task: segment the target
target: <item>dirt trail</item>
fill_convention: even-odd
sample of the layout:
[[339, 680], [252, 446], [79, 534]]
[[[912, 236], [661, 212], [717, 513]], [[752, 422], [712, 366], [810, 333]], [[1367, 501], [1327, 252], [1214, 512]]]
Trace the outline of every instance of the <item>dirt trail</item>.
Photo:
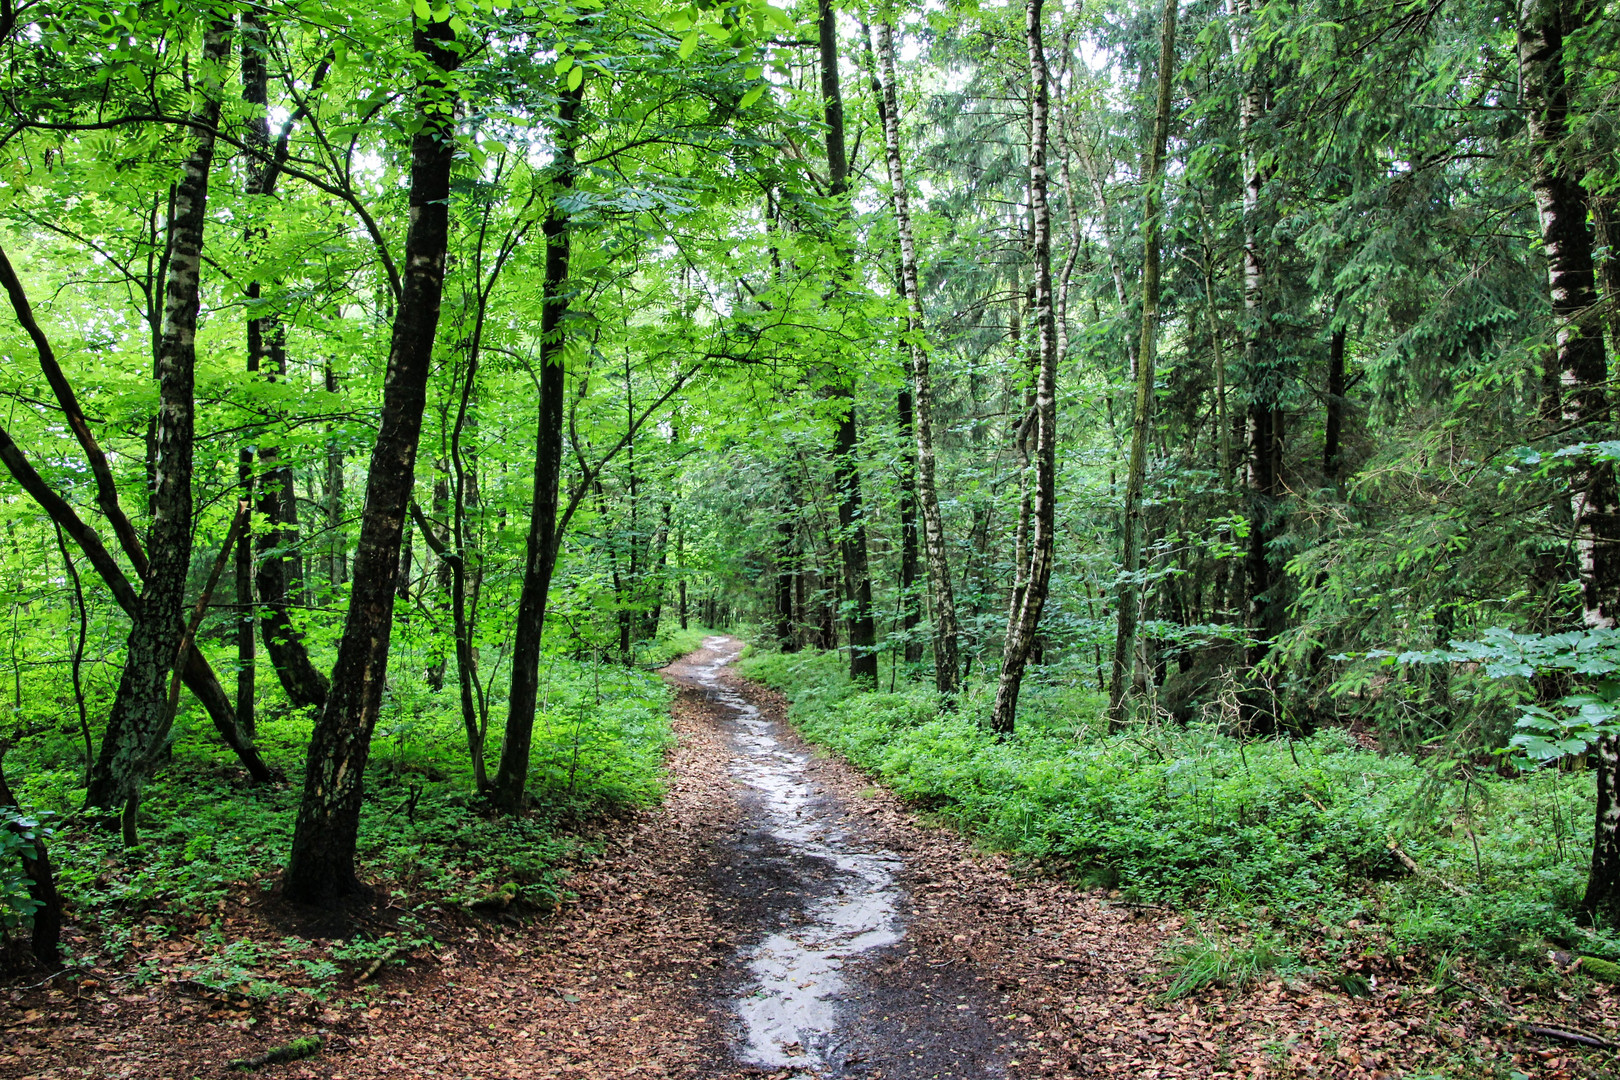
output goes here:
[[[520, 927], [491, 922], [432, 927], [443, 946], [342, 995], [364, 1005], [228, 1001], [173, 981], [143, 985], [120, 973], [78, 984], [0, 991], [0, 1077], [184, 1078], [224, 1076], [223, 1064], [313, 1033], [327, 1040], [319, 1057], [273, 1068], [276, 1078], [693, 1078], [820, 1076], [872, 1080], [1110, 1076], [1160, 1078], [1480, 1076], [1482, 1059], [1497, 1076], [1562, 1077], [1613, 1075], [1603, 1062], [1514, 1034], [1475, 1002], [1436, 995], [1425, 979], [1348, 942], [1328, 961], [1376, 980], [1371, 997], [1348, 997], [1315, 981], [1274, 979], [1242, 994], [1217, 990], [1162, 1004], [1161, 951], [1186, 931], [1178, 915], [1016, 872], [1009, 862], [924, 821], [845, 762], [813, 751], [786, 726], [781, 696], [738, 679], [728, 667], [740, 643], [714, 637], [664, 673], [677, 690], [668, 794], [662, 805], [605, 831], [602, 856], [568, 882], [578, 898], [550, 922]], [[234, 899], [214, 924], [229, 936], [277, 941], [287, 932], [255, 888]], [[1613, 1030], [1620, 1000], [1604, 988], [1589, 995], [1576, 1018], [1592, 1029]]]
[[739, 683], [725, 670], [741, 650], [741, 642], [718, 637], [665, 672], [674, 684], [701, 693], [707, 718], [726, 736], [741, 815], [734, 830], [714, 843], [709, 875], [728, 910], [743, 972], [739, 984], [723, 988], [718, 1002], [733, 1015], [734, 1057], [742, 1065], [810, 1070], [827, 1077], [996, 1077], [1005, 1075], [1009, 1048], [989, 1023], [995, 1008], [994, 986], [964, 970], [945, 970], [951, 958], [938, 959], [925, 974], [919, 968], [915, 943], [905, 935], [914, 897], [901, 880], [907, 869], [899, 852], [884, 846], [867, 820], [865, 801], [847, 790], [851, 769], [813, 756], [774, 711], [767, 715], [754, 700], [761, 692]]

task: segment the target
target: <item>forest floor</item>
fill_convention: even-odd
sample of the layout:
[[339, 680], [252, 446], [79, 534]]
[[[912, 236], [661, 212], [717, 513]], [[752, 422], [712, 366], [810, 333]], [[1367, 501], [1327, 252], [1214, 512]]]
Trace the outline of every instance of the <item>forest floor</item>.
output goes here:
[[[146, 979], [125, 971], [31, 987], [0, 984], [0, 1077], [192, 1078], [226, 1075], [228, 1063], [315, 1034], [325, 1041], [315, 1058], [266, 1067], [266, 1075], [306, 1078], [754, 1077], [808, 1075], [896, 1080], [979, 1077], [1562, 1077], [1615, 1075], [1613, 1057], [1525, 1034], [1471, 994], [1447, 994], [1425, 973], [1375, 955], [1358, 962], [1371, 992], [1354, 997], [1305, 974], [1165, 1001], [1164, 952], [1192, 932], [1179, 914], [1078, 889], [984, 851], [911, 810], [850, 766], [801, 742], [784, 721], [785, 701], [727, 671], [741, 643], [717, 637], [665, 671], [677, 690], [668, 793], [662, 806], [606, 827], [603, 854], [568, 882], [576, 898], [542, 923], [469, 919], [429, 925], [436, 940], [322, 1002], [304, 994], [252, 999], [149, 973], [183, 969], [197, 933], [144, 942]], [[295, 928], [258, 892], [227, 903], [214, 919], [214, 932], [275, 942]], [[1620, 995], [1599, 991], [1564, 1022], [1613, 1034]], [[1556, 1025], [1556, 993], [1519, 1006]]]

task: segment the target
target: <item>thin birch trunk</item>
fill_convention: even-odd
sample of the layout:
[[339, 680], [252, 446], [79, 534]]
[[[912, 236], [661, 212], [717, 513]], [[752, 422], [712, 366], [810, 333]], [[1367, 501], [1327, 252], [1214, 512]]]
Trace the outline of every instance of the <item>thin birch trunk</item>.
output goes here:
[[1018, 697], [1025, 668], [1033, 648], [1050, 581], [1054, 557], [1056, 453], [1056, 334], [1050, 251], [1051, 229], [1046, 158], [1048, 132], [1048, 73], [1041, 28], [1043, 0], [1027, 0], [1026, 29], [1031, 82], [1030, 195], [1035, 293], [1034, 311], [1039, 343], [1039, 367], [1036, 385], [1036, 454], [1029, 566], [1022, 603], [1008, 627], [991, 726], [997, 733], [1008, 734], [1014, 730]]
[[911, 363], [912, 387], [912, 423], [916, 448], [916, 488], [934, 612], [933, 637], [936, 685], [941, 694], [955, 694], [960, 688], [957, 617], [937, 487], [937, 463], [933, 431], [934, 398], [917, 259], [900, 138], [898, 94], [891, 20], [884, 18], [878, 25], [878, 47], [882, 73], [883, 123], [888, 169], [901, 253], [902, 280], [909, 308], [907, 348]]

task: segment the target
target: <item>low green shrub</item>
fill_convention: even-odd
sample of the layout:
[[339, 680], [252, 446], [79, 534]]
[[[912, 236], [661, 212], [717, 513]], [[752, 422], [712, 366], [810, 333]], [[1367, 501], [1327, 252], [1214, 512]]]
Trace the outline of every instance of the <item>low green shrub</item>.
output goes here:
[[[1395, 947], [1466, 948], [1497, 955], [1523, 954], [1550, 940], [1604, 956], [1620, 956], [1617, 936], [1580, 927], [1574, 914], [1589, 857], [1593, 781], [1588, 774], [1549, 770], [1509, 779], [1421, 759], [1368, 752], [1344, 731], [1325, 729], [1307, 738], [1240, 741], [1209, 725], [1143, 727], [1117, 737], [1106, 736], [1100, 697], [1070, 686], [1026, 686], [1017, 734], [1000, 740], [977, 720], [988, 713], [988, 686], [970, 687], [954, 711], [943, 712], [931, 687], [901, 683], [894, 692], [862, 691], [849, 683], [836, 654], [759, 654], [743, 662], [742, 673], [785, 690], [792, 700], [790, 718], [805, 734], [873, 772], [910, 802], [1002, 849], [1038, 859], [1087, 882], [1120, 888], [1128, 895], [1199, 907], [1256, 910], [1302, 924], [1341, 926], [1355, 918], [1383, 925]], [[1389, 847], [1394, 841], [1423, 871], [1414, 876]]]

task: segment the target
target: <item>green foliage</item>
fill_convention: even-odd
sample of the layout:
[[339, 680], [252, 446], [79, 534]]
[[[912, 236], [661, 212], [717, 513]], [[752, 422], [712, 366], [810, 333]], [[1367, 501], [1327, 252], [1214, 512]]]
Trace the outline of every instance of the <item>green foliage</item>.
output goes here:
[[[1200, 907], [1265, 912], [1288, 923], [1313, 926], [1355, 918], [1384, 925], [1396, 946], [1440, 950], [1463, 947], [1498, 956], [1529, 955], [1548, 940], [1620, 957], [1620, 937], [1580, 927], [1575, 917], [1590, 847], [1591, 776], [1548, 770], [1511, 779], [1472, 773], [1443, 758], [1437, 763], [1369, 752], [1341, 730], [1324, 730], [1306, 738], [1240, 741], [1209, 725], [1147, 727], [1110, 739], [1095, 727], [1100, 703], [1076, 717], [1072, 702], [1036, 686], [1014, 737], [1000, 740], [974, 720], [983, 688], [971, 689], [956, 711], [941, 714], [933, 691], [913, 685], [895, 693], [860, 693], [848, 684], [834, 656], [763, 653], [742, 663], [743, 672], [784, 689], [792, 699], [790, 718], [807, 736], [852, 758], [920, 808], [1001, 848], [1034, 858], [1074, 877], [1138, 896]], [[1412, 876], [1389, 848], [1396, 841], [1424, 871]]]
[[[363, 874], [419, 900], [452, 905], [475, 903], [503, 890], [524, 909], [549, 910], [562, 899], [567, 868], [590, 850], [566, 831], [573, 824], [655, 802], [662, 793], [663, 755], [669, 744], [666, 689], [656, 676], [610, 663], [583, 663], [558, 656], [549, 657], [546, 703], [536, 730], [532, 787], [535, 812], [511, 818], [485, 812], [474, 795], [452, 689], [433, 693], [402, 678], [385, 711], [371, 765], [359, 845]], [[258, 740], [268, 759], [289, 775], [287, 784], [245, 785], [230, 756], [201, 730], [179, 740], [169, 767], [146, 789], [141, 810], [141, 847], [127, 852], [113, 833], [80, 824], [61, 830], [53, 846], [59, 885], [71, 910], [100, 913], [109, 922], [191, 918], [214, 909], [233, 890], [272, 877], [282, 866], [296, 811], [307, 719], [295, 715], [261, 721]], [[73, 772], [14, 750], [12, 762], [27, 765], [21, 796], [66, 813], [74, 807]], [[222, 971], [237, 960], [224, 955]]]
[[1167, 1001], [1182, 998], [1209, 987], [1242, 990], [1271, 974], [1286, 976], [1306, 971], [1297, 956], [1290, 953], [1273, 937], [1263, 932], [1257, 933], [1248, 943], [1240, 943], [1218, 930], [1209, 932], [1200, 927], [1192, 940], [1179, 942], [1168, 949], [1164, 956], [1172, 981], [1162, 995]]

